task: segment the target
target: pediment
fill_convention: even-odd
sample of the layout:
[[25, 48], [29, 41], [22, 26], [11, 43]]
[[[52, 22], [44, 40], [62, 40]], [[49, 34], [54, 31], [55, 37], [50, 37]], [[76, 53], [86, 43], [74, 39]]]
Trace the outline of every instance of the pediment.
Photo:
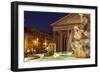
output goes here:
[[76, 24], [81, 24], [81, 16], [77, 13], [71, 13], [67, 15], [56, 21], [52, 24], [51, 23], [52, 26], [63, 25]]

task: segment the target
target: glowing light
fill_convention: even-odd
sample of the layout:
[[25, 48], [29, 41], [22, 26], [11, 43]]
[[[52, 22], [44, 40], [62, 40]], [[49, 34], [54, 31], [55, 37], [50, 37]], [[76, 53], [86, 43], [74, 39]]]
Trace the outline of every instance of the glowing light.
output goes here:
[[35, 39], [38, 41], [39, 41], [39, 38]]
[[31, 51], [28, 49], [27, 52], [28, 53]]
[[25, 39], [24, 43], [25, 45], [24, 46], [26, 50], [28, 47], [28, 40], [26, 36]]
[[39, 41], [38, 37], [36, 40], [33, 40], [33, 44], [34, 46], [38, 46], [39, 42]]
[[48, 44], [46, 40], [45, 41], [43, 44], [45, 46], [49, 45]]

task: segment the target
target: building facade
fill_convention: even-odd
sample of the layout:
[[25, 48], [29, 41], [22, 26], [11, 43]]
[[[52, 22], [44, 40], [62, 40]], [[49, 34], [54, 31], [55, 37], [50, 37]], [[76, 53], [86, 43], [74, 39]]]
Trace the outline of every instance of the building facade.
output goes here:
[[48, 45], [50, 43], [54, 40], [52, 40], [53, 38], [52, 33], [44, 32], [38, 30], [34, 28], [25, 28], [24, 31], [24, 51], [25, 53], [29, 52], [30, 54], [39, 53], [44, 53], [45, 51], [45, 49]]
[[67, 15], [57, 21], [52, 24], [51, 24], [53, 28], [53, 40], [56, 44], [56, 48], [57, 46], [56, 51], [58, 52], [62, 52], [71, 51], [72, 50], [71, 45], [72, 40], [73, 36], [73, 28], [76, 26], [78, 26], [80, 29], [90, 31], [90, 25], [89, 20], [90, 22], [89, 16], [91, 15], [87, 14], [83, 14], [71, 13]]

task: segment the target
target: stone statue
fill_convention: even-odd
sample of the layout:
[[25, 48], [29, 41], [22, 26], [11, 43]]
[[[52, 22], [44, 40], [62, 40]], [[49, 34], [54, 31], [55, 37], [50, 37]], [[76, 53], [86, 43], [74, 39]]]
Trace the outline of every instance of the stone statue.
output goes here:
[[[90, 39], [84, 40], [83, 38], [84, 30], [79, 29], [78, 26], [75, 26], [74, 29], [73, 41], [72, 41], [71, 45], [73, 52], [73, 56], [77, 57], [78, 58], [86, 58], [88, 53], [89, 53], [87, 48], [86, 45], [88, 44], [88, 40]], [[86, 33], [85, 34], [86, 36]]]

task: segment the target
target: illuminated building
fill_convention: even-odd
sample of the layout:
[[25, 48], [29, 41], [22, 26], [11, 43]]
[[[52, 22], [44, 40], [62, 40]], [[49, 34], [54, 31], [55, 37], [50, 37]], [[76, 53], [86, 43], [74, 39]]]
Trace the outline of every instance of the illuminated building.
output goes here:
[[24, 45], [25, 51], [23, 52], [27, 53], [27, 50], [30, 50], [30, 53], [41, 53], [45, 52], [45, 48], [47, 47], [49, 43], [53, 42], [52, 38], [53, 40], [52, 35], [52, 33], [44, 32], [38, 30], [34, 28], [25, 28], [24, 31]]
[[55, 43], [56, 45], [56, 52], [68, 52], [72, 51], [71, 44], [71, 43], [73, 39], [73, 30], [75, 26], [77, 26], [81, 29], [86, 30], [86, 33], [89, 33], [90, 31], [90, 15], [88, 14], [83, 14], [71, 13], [67, 15], [58, 20], [51, 24], [52, 29], [53, 28], [51, 33], [45, 32], [43, 32], [37, 29], [33, 28], [24, 28], [24, 45], [25, 51], [24, 51], [25, 53], [29, 52], [30, 54], [45, 53], [46, 51], [45, 49], [47, 48], [49, 43]]
[[56, 51], [59, 52], [67, 52], [72, 50], [71, 47], [71, 45], [70, 45], [72, 41], [73, 37], [73, 29], [76, 25], [77, 26], [81, 29], [84, 30], [88, 30], [86, 31], [90, 32], [90, 22], [89, 24], [90, 20], [90, 17], [89, 16], [91, 15], [87, 14], [81, 14], [75, 13], [71, 13], [67, 15], [58, 20], [51, 24], [53, 28], [53, 40], [56, 44], [56, 48], [57, 46]]

